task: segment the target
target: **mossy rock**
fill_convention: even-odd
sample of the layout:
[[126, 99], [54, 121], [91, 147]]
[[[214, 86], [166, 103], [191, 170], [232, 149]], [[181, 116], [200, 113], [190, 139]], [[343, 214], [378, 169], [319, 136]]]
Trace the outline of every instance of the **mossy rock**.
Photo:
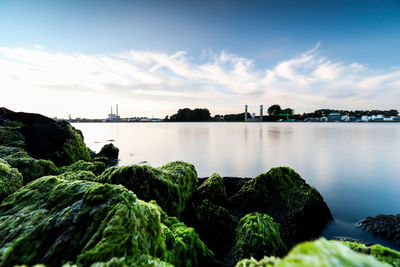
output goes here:
[[202, 242], [192, 228], [167, 217], [163, 219], [168, 225], [162, 224], [160, 207], [152, 203], [147, 203], [136, 198], [135, 194], [122, 186], [77, 180], [72, 182], [55, 177], [42, 177], [28, 184], [6, 198], [0, 206], [0, 265], [5, 267], [24, 264], [29, 266], [40, 263], [50, 266], [60, 266], [64, 263], [75, 264], [79, 266], [90, 266], [91, 264], [112, 262], [114, 258], [125, 258], [129, 262], [141, 261], [146, 256], [168, 262], [176, 266], [207, 266], [212, 258], [212, 254]]
[[96, 179], [96, 175], [92, 173], [94, 172], [88, 171], [66, 171], [68, 172], [63, 172], [63, 173], [58, 175], [59, 178], [69, 181], [83, 180], [86, 181], [95, 181]]
[[31, 157], [25, 152], [18, 152], [5, 157], [3, 158], [13, 167], [19, 170], [23, 177], [24, 185], [38, 178], [49, 175], [55, 175], [59, 172], [58, 168], [54, 164], [54, 163], [48, 160], [39, 159], [35, 159]]
[[215, 254], [218, 259], [222, 259], [224, 255], [228, 252], [232, 245], [235, 238], [235, 232], [237, 225], [237, 223], [230, 214], [224, 207], [215, 205], [205, 198], [199, 205], [194, 205], [191, 207], [186, 209], [184, 220], [187, 224], [195, 228], [201, 239]]
[[103, 162], [97, 161], [92, 162], [88, 162], [81, 160], [79, 160], [68, 166], [66, 166], [60, 167], [60, 173], [75, 171], [90, 171], [94, 173], [95, 175], [99, 175], [105, 170], [106, 166]]
[[298, 245], [291, 250], [290, 253], [283, 258], [270, 257], [266, 257], [259, 261], [252, 259], [244, 259], [237, 263], [236, 267], [318, 267], [322, 266], [327, 267], [340, 267], [344, 266], [365, 267], [390, 267], [390, 265], [379, 261], [372, 256], [370, 256], [355, 252], [343, 244], [337, 241], [328, 241], [322, 238], [312, 242], [305, 242]]
[[0, 145], [0, 158], [2, 158], [10, 155], [13, 154], [20, 152], [24, 152], [24, 149], [20, 147], [6, 146]]
[[227, 200], [227, 198], [224, 184], [222, 179], [219, 174], [215, 173], [214, 173], [201, 184], [197, 189], [195, 194], [197, 198], [203, 200], [203, 199], [207, 199], [213, 203], [217, 205], [225, 205]]
[[[110, 260], [106, 262], [97, 262], [91, 265], [91, 267], [129, 267], [133, 266], [142, 267], [173, 267], [175, 266], [165, 261], [161, 261], [160, 259], [147, 255], [143, 255], [137, 259], [133, 260], [124, 258], [125, 257], [119, 258], [113, 258]], [[68, 266], [62, 265], [64, 266], [62, 267], [70, 267]]]
[[108, 166], [109, 164], [109, 159], [107, 157], [99, 156], [95, 156], [94, 158], [93, 156], [93, 161], [97, 161], [102, 162], [106, 165], [104, 166]]
[[23, 186], [23, 178], [22, 176], [17, 169], [11, 167], [7, 162], [2, 159], [0, 159], [0, 202], [9, 195], [13, 193]]
[[281, 238], [279, 230], [279, 224], [275, 223], [271, 217], [265, 214], [257, 213], [251, 213], [243, 217], [239, 222], [239, 224], [236, 230], [236, 236], [232, 251], [234, 260], [235, 262], [243, 258], [254, 257], [252, 258], [260, 259], [264, 256], [280, 256], [287, 252], [287, 249]]
[[106, 170], [97, 178], [98, 182], [114, 184], [121, 184], [134, 192], [141, 199], [146, 201], [155, 200], [168, 215], [180, 218], [181, 215], [189, 201], [197, 185], [197, 173], [193, 165], [179, 161], [175, 161], [158, 168], [154, 168], [147, 165], [136, 165], [117, 167], [113, 167]]
[[116, 147], [111, 143], [110, 143], [103, 146], [100, 151], [97, 155], [109, 158], [118, 158], [119, 151], [120, 150]]
[[356, 243], [357, 242], [340, 241], [344, 244], [352, 249], [352, 250], [360, 253], [374, 256], [377, 259], [382, 262], [385, 262], [390, 264], [393, 266], [400, 267], [400, 252], [380, 245], [374, 245], [368, 246], [364, 244]]
[[24, 143], [25, 139], [24, 137], [18, 129], [20, 128], [18, 127], [14, 127], [0, 126], [0, 145], [11, 146], [20, 146]]
[[318, 191], [309, 185], [292, 169], [288, 167], [276, 167], [250, 180], [240, 189], [238, 193], [231, 198], [229, 202], [229, 210], [236, 216], [241, 217], [250, 212], [259, 212], [268, 214], [281, 224], [281, 233], [286, 242], [290, 242], [293, 244], [319, 236], [324, 226], [328, 221], [333, 219], [329, 209]]

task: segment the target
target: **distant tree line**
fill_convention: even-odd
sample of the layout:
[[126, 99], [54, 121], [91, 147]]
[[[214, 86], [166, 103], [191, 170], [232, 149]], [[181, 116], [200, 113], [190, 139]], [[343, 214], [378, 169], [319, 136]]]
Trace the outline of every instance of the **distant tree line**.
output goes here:
[[[324, 109], [318, 109], [311, 113], [295, 114], [293, 108], [286, 108], [282, 109], [278, 103], [270, 106], [267, 110], [268, 115], [263, 115], [263, 121], [277, 121], [281, 119], [286, 120], [288, 117], [298, 121], [303, 120], [306, 118], [320, 118], [336, 112], [345, 115], [357, 117], [360, 117], [364, 115], [370, 116], [382, 114], [386, 117], [394, 116], [398, 116], [399, 112], [395, 109], [387, 110], [358, 110], [352, 111], [346, 110]], [[179, 109], [177, 113], [169, 117], [167, 115], [164, 121], [179, 122], [216, 121], [235, 122], [244, 121], [245, 113], [218, 115], [211, 117], [210, 112], [208, 109], [197, 108], [193, 110], [187, 108]], [[247, 117], [251, 119], [251, 114], [247, 112]], [[259, 120], [260, 116], [256, 116], [255, 119]]]

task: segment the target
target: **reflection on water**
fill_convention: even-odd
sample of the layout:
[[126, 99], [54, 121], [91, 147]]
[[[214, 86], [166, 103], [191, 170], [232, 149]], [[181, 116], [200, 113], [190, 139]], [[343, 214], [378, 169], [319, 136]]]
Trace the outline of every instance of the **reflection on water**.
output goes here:
[[335, 235], [345, 228], [336, 223], [345, 221], [356, 234], [354, 224], [362, 218], [380, 213], [392, 214], [399, 213], [400, 199], [398, 195], [400, 166], [396, 159], [400, 152], [400, 124], [358, 123], [347, 124], [339, 123], [85, 123], [73, 124], [83, 131], [87, 145], [98, 152], [102, 146], [110, 140], [120, 149], [120, 166], [146, 161], [153, 166], [160, 166], [174, 160], [183, 160], [194, 164], [200, 177], [210, 176], [214, 171], [223, 176], [253, 177], [275, 166], [291, 166], [310, 184], [320, 191], [335, 217], [336, 221], [325, 229], [325, 235], [330, 236]]

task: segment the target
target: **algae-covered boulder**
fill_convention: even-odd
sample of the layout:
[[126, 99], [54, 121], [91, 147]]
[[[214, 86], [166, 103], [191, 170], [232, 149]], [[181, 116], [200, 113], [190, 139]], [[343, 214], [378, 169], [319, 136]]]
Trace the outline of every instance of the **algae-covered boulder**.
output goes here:
[[380, 245], [374, 245], [368, 246], [364, 244], [353, 242], [342, 241], [342, 243], [349, 247], [354, 251], [365, 254], [370, 255], [371, 255], [377, 259], [382, 262], [385, 262], [390, 264], [393, 266], [400, 267], [400, 252]]
[[81, 160], [80, 160], [68, 166], [66, 166], [60, 167], [60, 173], [75, 171], [90, 171], [94, 173], [95, 175], [99, 175], [105, 170], [106, 166], [103, 162], [97, 161], [92, 162], [88, 162]]
[[23, 185], [23, 178], [21, 174], [19, 173], [17, 169], [13, 168], [5, 161], [1, 159], [0, 160], [0, 202], [9, 195], [13, 193]]
[[5, 157], [3, 158], [13, 167], [19, 170], [23, 177], [24, 184], [28, 183], [38, 178], [49, 175], [53, 175], [58, 174], [59, 170], [54, 164], [54, 163], [48, 160], [39, 159], [35, 159], [31, 157], [25, 152], [18, 152]]
[[2, 158], [10, 155], [13, 154], [20, 152], [24, 152], [24, 149], [20, 147], [6, 146], [0, 145], [0, 158]]
[[228, 252], [233, 243], [235, 236], [235, 231], [237, 223], [230, 214], [224, 207], [218, 206], [205, 199], [200, 204], [191, 206], [192, 207], [186, 209], [184, 220], [189, 225], [195, 228], [201, 239], [215, 254], [217, 258], [222, 258], [224, 254]]
[[286, 167], [271, 168], [267, 173], [261, 174], [247, 182], [230, 200], [229, 206], [232, 213], [237, 216], [241, 217], [250, 212], [261, 212], [271, 216], [282, 225], [281, 230], [285, 240], [289, 240], [294, 243], [316, 237], [320, 234], [324, 225], [333, 218], [330, 211], [319, 192], [314, 188], [308, 185], [293, 169]]
[[0, 138], [0, 145], [9, 145], [18, 142], [24, 142], [26, 149], [33, 158], [46, 159], [53, 161], [57, 166], [68, 165], [76, 161], [80, 160], [91, 161], [88, 149], [84, 142], [82, 133], [78, 130], [74, 128], [66, 121], [55, 121], [39, 114], [18, 112], [14, 112], [4, 108], [0, 108], [0, 119], [18, 122], [17, 125], [23, 125], [18, 127], [0, 127], [0, 136], [5, 136], [8, 138]]
[[196, 188], [197, 180], [197, 173], [193, 165], [179, 161], [175, 161], [158, 168], [154, 168], [147, 165], [135, 165], [109, 168], [100, 175], [97, 180], [98, 182], [114, 184], [121, 184], [133, 192], [141, 199], [147, 201], [156, 200], [158, 204], [168, 215], [173, 216], [180, 217], [192, 195]]
[[214, 173], [201, 184], [197, 189], [195, 194], [197, 199], [207, 199], [213, 203], [218, 205], [222, 205], [226, 204], [227, 197], [226, 196], [225, 187], [222, 178], [216, 173]]
[[0, 126], [0, 145], [11, 146], [20, 146], [24, 144], [25, 140], [24, 136], [17, 130], [20, 128], [16, 127]]
[[349, 248], [337, 241], [328, 241], [322, 238], [312, 242], [305, 242], [298, 245], [291, 250], [290, 253], [283, 258], [270, 257], [266, 257], [259, 261], [252, 259], [244, 259], [237, 263], [236, 267], [322, 267], [320, 266], [329, 267], [341, 267], [345, 266], [360, 267], [390, 267], [390, 265], [379, 261], [373, 257], [359, 253], [353, 251]]
[[261, 259], [264, 255], [270, 256], [283, 255], [287, 250], [287, 249], [281, 238], [279, 230], [279, 224], [275, 223], [271, 217], [265, 214], [257, 213], [251, 213], [243, 217], [239, 222], [236, 232], [236, 237], [232, 251], [235, 262], [243, 258], [254, 257], [252, 258]]
[[81, 170], [79, 171], [68, 171], [58, 175], [59, 178], [69, 181], [81, 180], [90, 181], [95, 181], [96, 179], [96, 175], [92, 173], [94, 172]]
[[116, 147], [111, 143], [110, 143], [103, 146], [98, 154], [98, 156], [101, 156], [109, 158], [114, 158], [114, 159], [118, 158], [119, 151], [120, 150]]
[[161, 220], [160, 208], [154, 204], [144, 202], [136, 198], [135, 194], [122, 186], [77, 180], [72, 182], [54, 177], [42, 177], [28, 184], [6, 198], [0, 206], [0, 265], [5, 267], [23, 264], [30, 266], [40, 263], [50, 266], [60, 266], [64, 263], [74, 263], [79, 266], [89, 266], [94, 263], [108, 262], [115, 258], [124, 258], [131, 263], [141, 260], [146, 255], [168, 262], [176, 266], [206, 266], [212, 258], [212, 254], [200, 240], [192, 228], [188, 228], [184, 224], [174, 223], [167, 217], [170, 225], [163, 224]]
[[[133, 260], [131, 259], [127, 259], [123, 257], [121, 258], [113, 258], [110, 260], [106, 262], [97, 262], [91, 265], [91, 267], [127, 267], [131, 266], [144, 267], [173, 267], [175, 266], [171, 264], [154, 257], [152, 257], [148, 255], [143, 255], [137, 259]], [[70, 267], [70, 266], [62, 266], [65, 267]], [[71, 267], [75, 267], [76, 266], [72, 266]]]

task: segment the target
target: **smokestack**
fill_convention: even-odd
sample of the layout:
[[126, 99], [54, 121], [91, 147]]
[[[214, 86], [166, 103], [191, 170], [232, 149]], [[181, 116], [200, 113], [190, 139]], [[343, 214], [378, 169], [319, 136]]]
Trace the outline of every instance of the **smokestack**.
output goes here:
[[248, 119], [248, 113], [247, 115], [248, 109], [248, 105], [245, 105], [245, 121], [249, 120]]
[[116, 114], [118, 117], [118, 104], [116, 104]]
[[263, 119], [263, 105], [260, 105], [260, 121], [264, 120]]
[[111, 113], [109, 114], [113, 114], [112, 107], [111, 105]]

